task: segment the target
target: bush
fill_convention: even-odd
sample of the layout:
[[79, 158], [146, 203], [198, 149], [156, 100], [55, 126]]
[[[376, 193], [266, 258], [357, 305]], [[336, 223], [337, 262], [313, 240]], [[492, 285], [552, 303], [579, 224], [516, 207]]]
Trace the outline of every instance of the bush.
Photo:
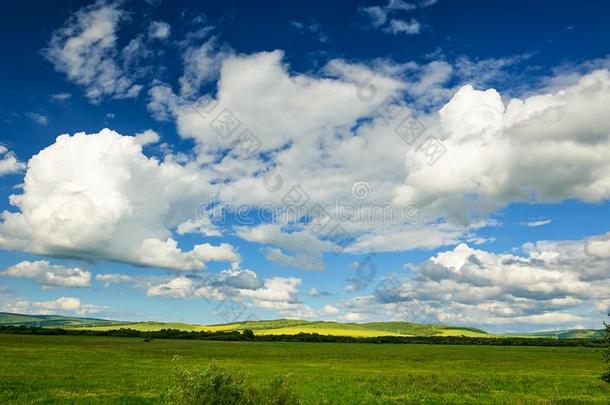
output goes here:
[[188, 368], [182, 365], [180, 356], [174, 357], [173, 383], [167, 394], [167, 403], [177, 405], [299, 405], [300, 402], [290, 383], [288, 376], [276, 376], [264, 388], [259, 390], [247, 385], [244, 373], [219, 366], [216, 362], [211, 362], [206, 368]]
[[274, 377], [264, 392], [262, 400], [260, 403], [267, 405], [295, 405], [300, 404], [300, 401], [293, 389], [288, 376], [284, 375]]
[[[607, 362], [606, 371], [601, 377], [605, 382], [610, 383], [610, 323], [603, 322], [606, 329], [604, 332], [604, 341], [606, 348], [604, 351], [604, 360]], [[607, 315], [610, 316], [610, 314]]]
[[212, 362], [206, 367], [202, 369], [190, 369], [179, 365], [180, 358], [175, 358], [174, 362], [178, 364], [174, 367], [173, 378], [173, 384], [168, 393], [168, 404], [185, 405], [244, 405], [253, 404], [252, 400], [252, 396], [246, 386], [244, 374], [239, 372], [220, 367], [216, 362]]

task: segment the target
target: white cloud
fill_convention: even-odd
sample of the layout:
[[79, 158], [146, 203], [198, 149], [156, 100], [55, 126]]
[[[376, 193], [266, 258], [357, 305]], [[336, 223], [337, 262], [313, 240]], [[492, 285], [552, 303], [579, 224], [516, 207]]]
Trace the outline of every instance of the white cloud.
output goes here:
[[85, 316], [98, 313], [104, 309], [105, 307], [89, 304], [83, 304], [79, 298], [73, 297], [65, 297], [63, 296], [55, 300], [50, 301], [34, 302], [30, 303], [28, 307], [36, 308], [35, 312], [39, 314], [71, 313], [74, 313], [80, 316]]
[[421, 29], [421, 24], [415, 19], [413, 18], [409, 21], [398, 19], [391, 19], [388, 26], [383, 30], [394, 35], [403, 33], [412, 35], [415, 34], [419, 34]]
[[378, 317], [387, 317], [415, 322], [437, 322], [453, 324], [508, 325], [515, 327], [533, 324], [557, 325], [565, 327], [585, 321], [593, 327], [605, 317], [609, 303], [597, 307], [599, 312], [582, 312], [587, 308], [593, 308], [596, 304], [605, 302], [610, 292], [610, 278], [607, 272], [607, 261], [596, 248], [590, 249], [599, 241], [608, 241], [607, 234], [575, 241], [543, 241], [525, 244], [522, 248], [525, 254], [521, 256], [508, 253], [494, 253], [472, 248], [465, 244], [460, 244], [451, 250], [441, 251], [422, 264], [406, 266], [414, 273], [408, 277], [393, 276], [378, 283], [373, 288], [373, 294], [333, 304], [346, 310]]
[[326, 315], [334, 315], [339, 313], [340, 311], [339, 309], [332, 305], [325, 305], [325, 306], [321, 308], [321, 313], [325, 314]]
[[[610, 121], [606, 106], [610, 103], [610, 71], [600, 70], [584, 76], [577, 84], [552, 94], [535, 95], [523, 100], [514, 98], [505, 106], [496, 90], [478, 91], [469, 86], [463, 86], [440, 111], [438, 124], [433, 128], [440, 132], [447, 153], [433, 166], [426, 164], [424, 154], [408, 153], [405, 162], [407, 177], [404, 185], [396, 188], [394, 202], [418, 201], [426, 211], [468, 223], [468, 212], [487, 213], [511, 202], [558, 202], [572, 197], [587, 202], [597, 202], [610, 198], [610, 163], [606, 158], [610, 152]], [[546, 170], [551, 164], [555, 170]]]
[[121, 21], [126, 18], [125, 12], [119, 9], [118, 3], [109, 3], [98, 1], [92, 5], [82, 8], [69, 18], [65, 25], [54, 32], [45, 54], [49, 61], [53, 63], [56, 70], [66, 75], [68, 79], [83, 87], [86, 91], [86, 95], [92, 102], [97, 103], [105, 96], [121, 98], [137, 96], [141, 88], [117, 62], [118, 52], [116, 48], [118, 26]]
[[60, 93], [52, 94], [51, 97], [53, 100], [61, 103], [66, 102], [72, 97], [72, 94], [63, 92], [65, 93]]
[[147, 292], [147, 295], [153, 297], [180, 298], [186, 298], [191, 297], [194, 293], [195, 289], [193, 280], [187, 277], [182, 276], [165, 283], [150, 287]]
[[171, 32], [171, 27], [168, 23], [161, 21], [154, 21], [150, 23], [149, 28], [148, 37], [154, 39], [165, 39], [169, 37]]
[[25, 164], [18, 160], [15, 154], [11, 151], [4, 145], [0, 144], [0, 176], [10, 174], [17, 173], [25, 169]]
[[104, 283], [104, 288], [109, 288], [111, 284], [126, 283], [130, 282], [134, 280], [131, 276], [123, 274], [115, 273], [108, 273], [104, 274], [97, 274], [95, 278], [96, 280]]
[[30, 303], [26, 300], [21, 299], [19, 300], [2, 303], [2, 307], [1, 305], [0, 308], [2, 308], [2, 312], [5, 312], [22, 314], [26, 313], [30, 307]]
[[121, 135], [107, 128], [96, 134], [60, 135], [54, 144], [41, 151], [29, 161], [22, 194], [10, 196], [10, 203], [20, 210], [16, 212], [5, 211], [1, 214], [0, 233], [0, 247], [21, 250], [47, 255], [93, 260], [112, 260], [146, 266], [156, 266], [179, 270], [196, 270], [204, 268], [206, 261], [239, 261], [239, 256], [229, 244], [214, 246], [207, 243], [196, 245], [189, 251], [183, 251], [172, 237], [172, 230], [190, 216], [194, 207], [208, 195], [208, 181], [196, 166], [164, 162], [145, 156], [142, 152], [142, 138]]
[[[385, 60], [376, 62], [373, 67], [332, 60], [317, 74], [302, 75], [290, 73], [279, 51], [223, 58], [215, 99], [208, 95], [189, 101], [179, 97], [166, 84], [153, 87], [149, 107], [158, 117], [174, 116], [180, 136], [197, 140], [197, 158], [218, 187], [218, 201], [236, 206], [241, 203], [281, 207], [285, 196], [296, 186], [305, 191], [309, 206], [341, 202], [351, 204], [347, 212], [360, 213], [371, 208], [353, 208], [357, 201], [351, 193], [352, 184], [365, 179], [372, 191], [370, 202], [385, 204], [396, 213], [414, 204], [420, 208], [414, 217], [360, 222], [337, 220], [346, 209], [332, 205], [326, 214], [333, 223], [339, 222], [354, 240], [345, 250], [354, 253], [372, 251], [394, 251], [434, 247], [466, 241], [485, 241], [475, 232], [488, 224], [485, 215], [511, 202], [535, 200], [549, 202], [570, 198], [603, 201], [608, 168], [602, 155], [608, 154], [605, 107], [607, 71], [599, 71], [583, 77], [581, 83], [553, 94], [533, 96], [505, 104], [496, 90], [479, 91], [464, 85], [440, 111], [420, 112], [407, 106], [402, 98], [413, 99], [414, 106], [428, 110], [452, 96], [454, 83], [480, 76], [477, 72], [494, 71], [480, 80], [485, 82], [504, 75], [504, 69], [518, 62], [519, 58], [468, 60], [462, 57], [459, 62], [433, 61], [424, 65], [412, 63], [397, 65]], [[321, 269], [320, 259], [332, 244], [323, 234], [308, 234], [295, 218], [288, 224], [273, 224], [279, 235], [256, 238], [257, 228], [242, 227], [236, 231], [242, 239], [272, 245], [265, 250], [268, 259], [289, 266]], [[410, 147], [394, 130], [407, 116], [416, 116], [425, 131], [422, 139], [434, 133], [447, 149], [441, 160], [430, 166], [421, 148]], [[249, 156], [242, 155], [235, 143], [246, 130], [257, 138], [258, 148]], [[212, 127], [228, 115], [234, 120], [233, 132], [218, 134]], [[179, 228], [180, 234], [197, 230], [196, 221], [187, 221]], [[567, 176], [541, 167], [553, 163], [571, 172]], [[273, 175], [277, 187], [267, 187], [268, 175]], [[302, 251], [316, 241], [317, 251]], [[595, 175], [599, 182], [582, 187]], [[583, 134], [593, 131], [595, 135], [583, 140]], [[561, 197], [562, 184], [571, 182]], [[584, 189], [599, 194], [591, 199]], [[396, 110], [400, 116], [387, 118]], [[550, 125], [539, 121], [557, 120]], [[203, 233], [216, 231], [203, 228]]]
[[423, 8], [432, 4], [420, 3], [419, 5], [401, 0], [389, 0], [386, 5], [378, 6], [370, 6], [357, 8], [359, 13], [367, 17], [372, 28], [380, 28], [385, 32], [395, 35], [403, 33], [411, 35], [420, 33], [421, 25], [414, 17], [409, 20], [398, 18], [398, 14], [415, 10], [419, 7]]
[[387, 13], [382, 7], [378, 6], [369, 6], [367, 7], [363, 7], [359, 9], [359, 12], [369, 17], [371, 24], [374, 28], [378, 28], [382, 26], [387, 20]]
[[366, 318], [363, 314], [355, 312], [349, 312], [344, 315], [340, 316], [340, 320], [347, 322], [357, 322], [362, 321]]
[[42, 260], [33, 262], [27, 261], [23, 261], [6, 269], [5, 271], [0, 272], [0, 276], [14, 277], [19, 278], [28, 278], [47, 287], [63, 286], [64, 287], [90, 287], [91, 273], [77, 267], [70, 268], [60, 265], [52, 265], [47, 261]]
[[236, 233], [239, 237], [247, 241], [263, 244], [270, 244], [296, 253], [296, 256], [287, 255], [279, 249], [267, 249], [267, 258], [272, 261], [288, 266], [299, 267], [306, 270], [318, 271], [323, 269], [322, 256], [323, 252], [334, 250], [334, 244], [328, 241], [321, 241], [313, 234], [307, 230], [295, 231], [288, 233], [283, 232], [280, 225], [275, 224], [265, 224], [254, 227], [238, 227]]
[[241, 269], [235, 264], [232, 268], [217, 274], [209, 273], [202, 277], [191, 277], [181, 276], [165, 282], [151, 285], [147, 287], [147, 295], [153, 297], [159, 297], [179, 299], [185, 299], [198, 298], [208, 300], [222, 301], [219, 306], [229, 303], [233, 303], [238, 306], [246, 308], [250, 306], [274, 311], [282, 316], [293, 317], [315, 317], [315, 311], [298, 299], [298, 287], [301, 283], [301, 279], [295, 278], [273, 277], [263, 280], [258, 279], [255, 272], [245, 269]]
[[232, 49], [226, 46], [219, 46], [216, 38], [212, 38], [198, 46], [188, 46], [183, 55], [184, 73], [179, 79], [181, 96], [188, 97], [197, 93], [201, 85], [217, 77], [223, 61], [233, 55]]
[[587, 241], [586, 248], [587, 253], [599, 258], [610, 258], [610, 233], [592, 238]]
[[27, 115], [26, 116], [34, 122], [39, 125], [47, 125], [49, 121], [47, 116], [34, 112], [29, 112], [25, 114]]
[[549, 219], [542, 220], [534, 220], [522, 222], [519, 224], [529, 227], [537, 227], [546, 225], [551, 223], [553, 221]]

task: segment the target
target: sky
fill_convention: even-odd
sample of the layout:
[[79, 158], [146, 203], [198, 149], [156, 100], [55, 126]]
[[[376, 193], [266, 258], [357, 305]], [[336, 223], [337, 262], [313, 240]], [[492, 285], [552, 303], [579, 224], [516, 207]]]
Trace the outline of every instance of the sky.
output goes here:
[[535, 2], [416, 0], [284, 3], [268, 2], [124, 1], [12, 2], [1, 15], [0, 114], [0, 311], [131, 320], [176, 321], [209, 324], [261, 319], [291, 318], [348, 322], [397, 321], [476, 326], [496, 333], [574, 328], [600, 328], [610, 308], [610, 57], [607, 1], [541, 1]]

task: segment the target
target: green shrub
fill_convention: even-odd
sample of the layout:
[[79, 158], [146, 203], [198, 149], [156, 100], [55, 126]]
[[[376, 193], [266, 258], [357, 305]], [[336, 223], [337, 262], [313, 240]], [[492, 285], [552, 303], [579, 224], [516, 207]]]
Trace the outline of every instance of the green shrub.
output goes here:
[[245, 382], [245, 377], [243, 373], [224, 368], [213, 362], [203, 369], [189, 368], [179, 365], [180, 358], [174, 358], [175, 365], [173, 375], [173, 384], [168, 391], [168, 404], [185, 405], [245, 405], [252, 404], [252, 394], [248, 389]]
[[247, 339], [250, 340], [254, 340], [255, 336], [253, 331], [250, 329], [245, 329], [242, 331], [242, 335]]
[[212, 362], [204, 368], [183, 367], [180, 356], [176, 356], [173, 360], [174, 365], [173, 372], [173, 382], [167, 393], [167, 403], [175, 405], [299, 405], [300, 401], [293, 389], [288, 376], [276, 376], [266, 385], [259, 389], [247, 385], [245, 374], [243, 372], [221, 367], [216, 362]]
[[[604, 359], [607, 365], [604, 373], [601, 377], [605, 382], [610, 383], [610, 323], [603, 322], [606, 329], [604, 332], [604, 341], [606, 348], [604, 351]], [[610, 314], [607, 315], [610, 316]]]
[[269, 384], [263, 392], [263, 397], [261, 403], [268, 405], [296, 405], [300, 404], [300, 400], [294, 391], [290, 381], [289, 376], [284, 375], [280, 375], [273, 378]]

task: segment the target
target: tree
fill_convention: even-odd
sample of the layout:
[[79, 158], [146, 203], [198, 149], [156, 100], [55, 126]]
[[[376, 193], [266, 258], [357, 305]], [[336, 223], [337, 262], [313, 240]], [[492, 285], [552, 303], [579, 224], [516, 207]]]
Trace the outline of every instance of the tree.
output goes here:
[[[607, 364], [606, 369], [604, 373], [601, 378], [606, 382], [610, 383], [610, 323], [604, 322], [605, 329], [604, 334], [604, 339], [606, 348], [604, 352], [604, 359]], [[610, 316], [610, 312], [608, 315]]]
[[242, 335], [247, 339], [250, 340], [254, 340], [254, 332], [250, 329], [245, 329], [242, 331]]

